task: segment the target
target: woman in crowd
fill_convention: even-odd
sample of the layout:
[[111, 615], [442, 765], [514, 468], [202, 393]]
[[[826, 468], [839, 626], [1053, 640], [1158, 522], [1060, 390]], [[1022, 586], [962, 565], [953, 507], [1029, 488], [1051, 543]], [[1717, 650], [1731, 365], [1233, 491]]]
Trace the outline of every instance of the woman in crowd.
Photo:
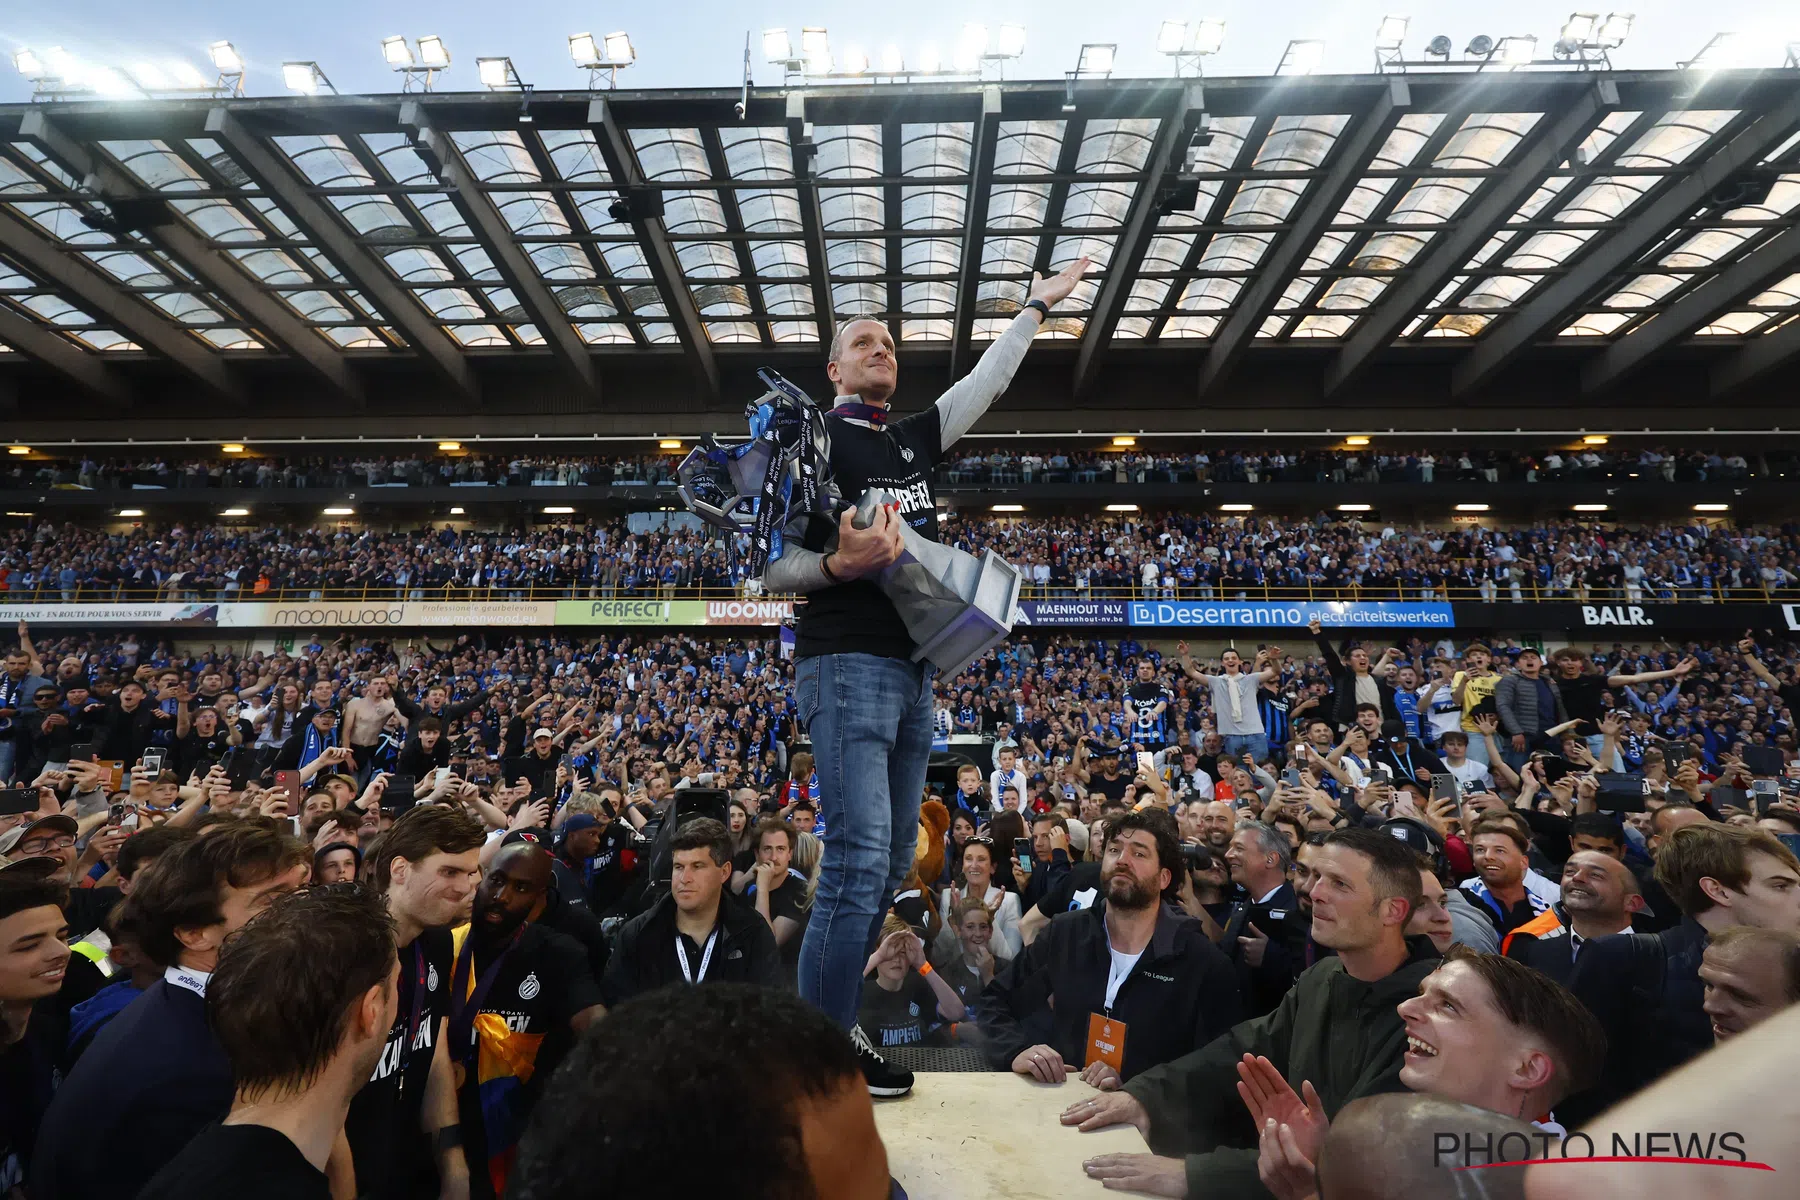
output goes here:
[[963, 885], [945, 888], [940, 897], [939, 911], [944, 927], [936, 939], [935, 948], [942, 954], [956, 953], [959, 932], [952, 916], [956, 905], [973, 903], [982, 907], [990, 914], [994, 934], [998, 940], [997, 952], [1010, 959], [1020, 952], [1022, 945], [1018, 924], [1021, 915], [1019, 895], [994, 883], [996, 844], [988, 838], [974, 836], [963, 847]]

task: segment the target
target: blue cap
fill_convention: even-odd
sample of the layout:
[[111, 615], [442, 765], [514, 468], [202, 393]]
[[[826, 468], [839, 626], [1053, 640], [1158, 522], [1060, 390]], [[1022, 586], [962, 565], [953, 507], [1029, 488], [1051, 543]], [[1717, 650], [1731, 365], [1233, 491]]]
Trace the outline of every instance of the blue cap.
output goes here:
[[562, 827], [562, 833], [565, 838], [577, 832], [587, 829], [598, 828], [601, 824], [593, 815], [584, 813], [580, 813], [567, 818]]

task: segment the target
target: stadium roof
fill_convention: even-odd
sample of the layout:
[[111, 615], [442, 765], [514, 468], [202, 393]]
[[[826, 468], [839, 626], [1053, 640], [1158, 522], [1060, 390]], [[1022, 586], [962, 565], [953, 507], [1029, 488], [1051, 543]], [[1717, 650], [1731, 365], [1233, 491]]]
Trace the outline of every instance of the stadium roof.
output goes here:
[[[430, 94], [0, 106], [0, 374], [31, 421], [89, 415], [150, 419], [155, 401], [202, 396], [223, 412], [305, 400], [305, 415], [394, 412], [659, 415], [735, 410], [754, 392], [754, 366], [817, 370], [836, 321], [884, 319], [907, 361], [958, 376], [1024, 301], [1028, 278], [1089, 254], [1098, 267], [1053, 317], [1032, 360], [1047, 409], [1100, 413], [1147, 404], [1185, 411], [1231, 406], [1280, 380], [1279, 406], [1343, 409], [1400, 392], [1426, 408], [1499, 405], [1525, 389], [1543, 401], [1626, 411], [1673, 376], [1686, 380], [1683, 404], [1785, 409], [1800, 349], [1800, 90], [1794, 71], [1567, 72], [1082, 81], [1070, 107], [1063, 82], [759, 89], [740, 121], [735, 91]], [[98, 404], [69, 409], [70, 382]]]

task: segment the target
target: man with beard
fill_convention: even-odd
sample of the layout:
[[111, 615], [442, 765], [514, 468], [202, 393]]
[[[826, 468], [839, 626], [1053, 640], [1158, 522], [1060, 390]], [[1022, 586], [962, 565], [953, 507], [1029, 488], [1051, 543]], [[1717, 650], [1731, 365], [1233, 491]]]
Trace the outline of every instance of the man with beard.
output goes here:
[[357, 1194], [370, 1200], [392, 1200], [412, 1194], [429, 1158], [435, 1161], [441, 1195], [467, 1195], [469, 1168], [460, 1143], [453, 1071], [445, 1034], [450, 1011], [451, 927], [463, 921], [478, 874], [478, 852], [486, 836], [480, 823], [463, 812], [437, 805], [411, 808], [367, 848], [368, 884], [385, 898], [401, 963], [397, 1007], [381, 1056], [354, 1099], [346, 1126], [356, 1173]]
[[1231, 803], [1224, 801], [1214, 801], [1205, 805], [1199, 818], [1203, 834], [1203, 840], [1216, 855], [1223, 856], [1230, 844], [1237, 822], [1237, 811]]
[[[1160, 901], [1185, 868], [1170, 820], [1132, 811], [1109, 822], [1102, 871], [1102, 898], [1090, 907], [1060, 914], [985, 990], [978, 1024], [990, 1040], [989, 1057], [997, 1069], [1009, 1069], [1047, 1083], [1062, 1083], [1078, 1063], [1081, 1077], [1090, 1084], [1111, 1088], [1158, 1064], [1169, 1062], [1224, 1033], [1240, 1016], [1235, 974], [1228, 960], [1206, 937], [1199, 923]], [[1047, 1022], [1051, 1042], [1032, 1045], [1023, 1030]]]
[[1590, 850], [1573, 853], [1565, 864], [1561, 880], [1562, 898], [1537, 918], [1506, 935], [1502, 945], [1503, 953], [1540, 971], [1565, 986], [1572, 977], [1576, 961], [1584, 946], [1594, 938], [1633, 931], [1632, 916], [1644, 906], [1636, 878], [1623, 862], [1605, 853]]
[[550, 855], [541, 845], [522, 841], [501, 848], [475, 892], [471, 923], [455, 931], [448, 1041], [459, 1082], [458, 1096], [466, 1158], [470, 1163], [470, 1195], [481, 1200], [502, 1196], [518, 1143], [545, 1082], [580, 1033], [603, 1014], [598, 985], [591, 975], [586, 952], [578, 943], [537, 923], [545, 908], [552, 875]]
[[1313, 862], [1313, 938], [1338, 953], [1304, 972], [1273, 1013], [1244, 1022], [1197, 1051], [1127, 1081], [1121, 1089], [1073, 1105], [1060, 1116], [1063, 1123], [1089, 1131], [1129, 1122], [1145, 1135], [1153, 1154], [1103, 1154], [1085, 1163], [1087, 1174], [1115, 1188], [1177, 1198], [1252, 1195], [1257, 1180], [1257, 1132], [1247, 1119], [1238, 1092], [1238, 1065], [1245, 1055], [1268, 1058], [1284, 1078], [1311, 1080], [1327, 1116], [1358, 1097], [1397, 1089], [1406, 1041], [1397, 1005], [1414, 994], [1440, 960], [1428, 939], [1407, 939], [1403, 931], [1421, 896], [1416, 853], [1402, 840], [1365, 828], [1330, 833]]

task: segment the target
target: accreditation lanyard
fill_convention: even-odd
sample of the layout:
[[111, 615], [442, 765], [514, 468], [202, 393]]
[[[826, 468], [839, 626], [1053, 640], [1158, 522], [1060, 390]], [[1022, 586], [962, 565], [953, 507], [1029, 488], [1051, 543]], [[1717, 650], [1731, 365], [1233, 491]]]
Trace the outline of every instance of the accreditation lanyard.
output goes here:
[[682, 937], [678, 934], [676, 940], [676, 951], [680, 968], [686, 982], [692, 984], [704, 981], [715, 946], [719, 930], [715, 928], [710, 934], [703, 951], [697, 975], [692, 971]]
[[400, 1048], [397, 1091], [397, 1096], [403, 1096], [406, 1082], [407, 1063], [421, 1022], [424, 998], [427, 988], [427, 972], [424, 955], [419, 939], [415, 938], [413, 943], [415, 966], [415, 981], [413, 989], [410, 1015]]
[[473, 1051], [472, 1034], [475, 1019], [487, 994], [510, 953], [521, 941], [526, 926], [522, 924], [516, 933], [470, 989], [474, 944], [473, 929], [466, 936], [453, 970], [451, 989], [452, 1010], [450, 1028], [452, 1053], [461, 1059]]

